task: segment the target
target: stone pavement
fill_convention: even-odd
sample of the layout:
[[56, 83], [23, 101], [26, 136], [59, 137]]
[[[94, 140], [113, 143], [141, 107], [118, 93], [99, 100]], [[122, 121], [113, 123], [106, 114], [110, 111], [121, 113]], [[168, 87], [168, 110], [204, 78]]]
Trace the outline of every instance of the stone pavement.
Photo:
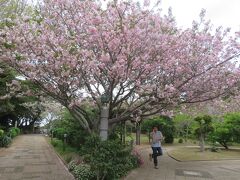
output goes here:
[[10, 147], [6, 149], [0, 149], [0, 180], [60, 180], [74, 180], [73, 176], [69, 173], [67, 169], [59, 158], [54, 151], [47, 142], [44, 136], [38, 135], [23, 135], [16, 137]]
[[132, 171], [124, 180], [213, 180], [211, 179], [218, 180], [240, 180], [240, 160], [203, 161], [185, 162], [179, 162], [169, 157], [166, 151], [169, 149], [164, 148], [164, 155], [158, 159], [159, 161], [159, 169], [153, 169], [153, 162], [150, 162], [148, 158], [149, 158], [148, 154], [152, 151], [148, 146], [139, 146], [140, 150], [145, 162], [143, 166], [139, 168]]

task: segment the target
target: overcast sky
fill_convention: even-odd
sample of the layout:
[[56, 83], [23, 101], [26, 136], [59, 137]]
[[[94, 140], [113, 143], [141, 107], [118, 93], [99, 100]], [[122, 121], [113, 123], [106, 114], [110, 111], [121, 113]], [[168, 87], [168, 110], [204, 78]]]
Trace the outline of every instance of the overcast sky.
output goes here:
[[[217, 26], [230, 27], [234, 32], [236, 31], [240, 31], [240, 0], [161, 0], [161, 5], [160, 5], [163, 10], [164, 13], [167, 13], [169, 7], [172, 7], [173, 14], [176, 18], [177, 22], [180, 27], [191, 27], [192, 21], [198, 19], [201, 9], [206, 9], [206, 15], [207, 19], [210, 19], [215, 26]], [[28, 0], [26, 1], [33, 2], [38, 2], [41, 0]], [[141, 1], [143, 2], [145, 0], [135, 0], [137, 1]], [[153, 2], [157, 0], [149, 0]], [[105, 2], [108, 1], [112, 1], [110, 0], [105, 0]]]
[[192, 21], [192, 20], [197, 19], [202, 8], [206, 9], [206, 17], [211, 20], [214, 25], [217, 26], [229, 27], [234, 31], [239, 31], [240, 29], [240, 0], [162, 0], [161, 2], [161, 6], [163, 10], [163, 12], [167, 12], [168, 8], [172, 7], [173, 14], [176, 18], [178, 25], [184, 27], [191, 27]]

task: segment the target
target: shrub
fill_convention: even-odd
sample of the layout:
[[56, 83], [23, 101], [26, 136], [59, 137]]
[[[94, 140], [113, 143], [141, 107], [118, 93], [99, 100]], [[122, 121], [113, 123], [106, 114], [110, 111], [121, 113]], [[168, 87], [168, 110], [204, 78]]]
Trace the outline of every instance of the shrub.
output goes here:
[[173, 143], [174, 139], [174, 135], [175, 129], [173, 122], [173, 121], [170, 117], [164, 116], [157, 116], [150, 119], [144, 120], [141, 127], [143, 132], [148, 132], [153, 130], [151, 129], [155, 126], [158, 127], [158, 128], [162, 133], [165, 138], [164, 142], [167, 143]]
[[172, 142], [173, 144], [174, 138], [172, 134], [165, 136], [164, 142], [167, 143], [171, 144]]
[[12, 138], [13, 138], [20, 134], [20, 129], [18, 128], [12, 127], [14, 128], [10, 128], [9, 132], [9, 136]]
[[72, 155], [68, 154], [70, 155], [66, 155], [65, 154], [64, 159], [66, 163], [70, 163], [73, 158]]
[[181, 137], [178, 141], [178, 143], [183, 143], [183, 139]]
[[4, 133], [4, 132], [1, 128], [0, 130], [0, 138], [3, 137]]
[[66, 129], [62, 128], [57, 128], [55, 129], [54, 130], [54, 136], [59, 139], [63, 140], [64, 138], [64, 134], [68, 132], [66, 132]]
[[86, 164], [81, 164], [76, 166], [75, 166], [72, 172], [76, 179], [79, 180], [91, 180], [95, 179], [96, 176], [95, 176], [94, 172], [91, 171], [90, 165]]
[[1, 137], [0, 140], [0, 147], [8, 147], [9, 145], [12, 141], [13, 140], [9, 137], [5, 135]]
[[219, 148], [214, 145], [210, 148], [211, 153], [212, 152], [218, 152], [219, 150]]
[[62, 141], [58, 139], [54, 139], [56, 138], [52, 139], [51, 143], [54, 147], [61, 146], [62, 146]]
[[101, 141], [99, 137], [97, 136], [92, 136], [87, 139], [86, 143], [82, 146], [81, 152], [84, 157], [85, 162], [89, 164], [91, 166], [91, 170], [96, 174], [97, 178], [102, 179], [110, 180], [114, 179], [118, 179], [127, 174], [128, 171], [138, 166], [138, 158], [136, 154], [134, 156], [132, 153], [132, 148], [129, 146], [124, 146], [118, 141], [109, 140], [105, 141]]
[[68, 165], [68, 167], [69, 171], [73, 171], [77, 165], [76, 162], [77, 161], [72, 160]]
[[131, 155], [132, 155], [130, 159], [131, 159], [131, 163], [132, 163], [134, 168], [136, 168], [144, 164], [144, 161], [142, 157], [137, 149], [133, 149], [131, 153]]

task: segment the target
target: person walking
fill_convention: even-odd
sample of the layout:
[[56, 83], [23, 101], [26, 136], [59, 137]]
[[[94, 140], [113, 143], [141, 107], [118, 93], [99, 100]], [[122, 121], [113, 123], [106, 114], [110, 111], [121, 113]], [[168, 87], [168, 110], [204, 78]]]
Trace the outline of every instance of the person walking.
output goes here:
[[150, 137], [152, 141], [151, 144], [152, 150], [152, 154], [149, 154], [149, 158], [151, 162], [153, 158], [154, 160], [154, 168], [157, 169], [158, 169], [158, 161], [157, 157], [162, 155], [163, 154], [162, 152], [161, 141], [163, 140], [163, 136], [161, 132], [162, 131], [159, 131], [157, 127], [153, 127], [153, 131], [151, 132]]

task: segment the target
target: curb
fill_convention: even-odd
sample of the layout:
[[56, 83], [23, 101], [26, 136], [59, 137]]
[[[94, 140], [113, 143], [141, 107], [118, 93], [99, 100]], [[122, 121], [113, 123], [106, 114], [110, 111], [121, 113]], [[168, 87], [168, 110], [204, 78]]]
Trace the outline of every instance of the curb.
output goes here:
[[169, 154], [168, 150], [167, 153], [167, 155], [174, 160], [178, 162], [184, 162], [182, 163], [187, 162], [214, 162], [218, 161], [216, 162], [221, 161], [240, 161], [240, 159], [232, 159], [226, 158], [228, 159], [223, 159], [209, 160], [185, 160], [187, 161], [180, 160]]
[[48, 143], [51, 141], [46, 140], [50, 137], [44, 137], [44, 138], [46, 141], [48, 145], [51, 149], [57, 156], [60, 162], [61, 164], [62, 162], [62, 164], [66, 170], [73, 178], [74, 180], [75, 178], [72, 173], [68, 170], [67, 166], [68, 164], [66, 162], [61, 156], [54, 148], [52, 145], [53, 144]]

